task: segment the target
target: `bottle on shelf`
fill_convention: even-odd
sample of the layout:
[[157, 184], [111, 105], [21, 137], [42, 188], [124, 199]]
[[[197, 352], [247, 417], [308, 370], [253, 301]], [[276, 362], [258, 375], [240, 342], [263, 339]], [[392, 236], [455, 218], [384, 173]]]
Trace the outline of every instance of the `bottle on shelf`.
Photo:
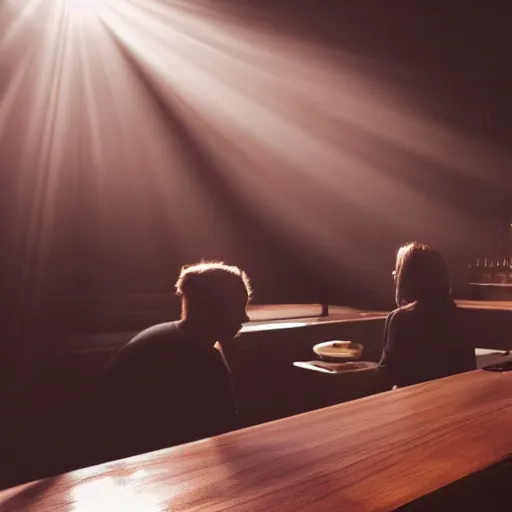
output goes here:
[[503, 284], [508, 284], [509, 282], [509, 269], [510, 265], [509, 262], [509, 258], [504, 258], [502, 262], [502, 269], [504, 276], [503, 280]]
[[477, 257], [473, 264], [473, 260], [470, 261], [468, 269], [468, 280], [470, 284], [478, 283], [481, 282], [481, 273], [482, 269], [480, 261], [479, 257], [478, 259]]
[[494, 281], [494, 275], [496, 271], [496, 269], [494, 265], [494, 261], [490, 260], [489, 258], [485, 258], [484, 263], [484, 269], [482, 278], [482, 282], [486, 284], [492, 284]]
[[495, 272], [493, 282], [497, 284], [505, 284], [507, 280], [508, 274], [507, 270], [505, 266], [505, 262], [500, 262], [499, 259], [496, 263], [495, 268]]
[[480, 275], [480, 282], [483, 283], [490, 283], [491, 281], [491, 275], [489, 267], [489, 260], [486, 258], [484, 258], [484, 263], [482, 268], [482, 272]]
[[512, 284], [512, 258], [508, 258], [507, 261], [507, 267], [506, 265], [507, 271], [507, 283]]

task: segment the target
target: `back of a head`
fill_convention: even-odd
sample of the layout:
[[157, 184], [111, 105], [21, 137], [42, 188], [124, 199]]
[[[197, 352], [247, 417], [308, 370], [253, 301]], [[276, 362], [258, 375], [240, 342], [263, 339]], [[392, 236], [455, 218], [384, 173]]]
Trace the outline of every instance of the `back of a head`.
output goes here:
[[203, 302], [217, 293], [221, 289], [230, 289], [234, 288], [243, 289], [247, 292], [247, 296], [251, 294], [251, 288], [249, 280], [246, 274], [240, 268], [215, 261], [203, 261], [192, 265], [186, 265], [182, 268], [178, 279], [175, 286], [176, 290], [178, 296], [187, 298], [190, 303]]
[[226, 326], [229, 330], [234, 329], [246, 320], [245, 315], [245, 308], [252, 292], [248, 277], [240, 268], [215, 261], [203, 261], [196, 264], [184, 266], [181, 271], [176, 286], [176, 291], [178, 296], [182, 297], [183, 309], [183, 314], [190, 319], [195, 319], [215, 328]]
[[450, 297], [450, 278], [445, 260], [439, 252], [427, 245], [416, 242], [412, 242], [401, 247], [397, 253], [396, 274], [396, 303], [400, 306], [417, 301], [441, 302]]

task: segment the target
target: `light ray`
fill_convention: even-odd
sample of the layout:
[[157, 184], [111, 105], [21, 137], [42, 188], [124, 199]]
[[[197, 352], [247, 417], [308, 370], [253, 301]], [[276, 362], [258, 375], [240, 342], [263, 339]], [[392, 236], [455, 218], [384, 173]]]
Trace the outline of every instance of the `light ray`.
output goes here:
[[43, 6], [44, 0], [30, 0], [26, 1], [22, 0], [8, 0], [6, 7], [10, 6], [13, 10], [13, 17], [10, 21], [8, 29], [1, 35], [0, 42], [1, 51], [5, 51], [12, 42], [32, 24], [33, 27], [34, 19], [39, 16]]
[[[22, 102], [29, 113], [18, 146], [7, 150], [20, 156], [19, 216], [30, 206], [26, 267], [35, 253], [41, 262], [35, 267], [40, 275], [53, 257], [50, 251], [69, 211], [89, 210], [91, 230], [106, 248], [129, 243], [143, 247], [145, 261], [156, 261], [160, 247], [154, 225], [161, 221], [160, 233], [175, 237], [184, 253], [199, 253], [207, 246], [218, 248], [237, 243], [221, 201], [200, 180], [200, 158], [211, 163], [208, 173], [257, 218], [327, 257], [354, 265], [369, 266], [376, 255], [362, 248], [373, 243], [359, 225], [371, 225], [375, 232], [415, 230], [435, 238], [440, 223], [450, 224], [453, 232], [468, 215], [436, 188], [424, 189], [434, 181], [414, 171], [415, 166], [446, 168], [452, 174], [482, 181], [482, 165], [503, 171], [507, 159], [495, 149], [420, 114], [404, 91], [378, 80], [382, 72], [377, 62], [322, 48], [273, 31], [256, 29], [250, 23], [204, 5], [174, 1], [135, 0], [75, 0], [10, 2], [18, 10], [2, 40], [1, 54], [11, 63], [12, 77], [0, 92], [0, 145], [9, 120], [21, 115]], [[20, 44], [29, 28], [41, 23], [46, 29], [37, 32], [39, 65], [31, 67], [29, 56], [17, 60]], [[118, 228], [129, 224], [131, 234]]]

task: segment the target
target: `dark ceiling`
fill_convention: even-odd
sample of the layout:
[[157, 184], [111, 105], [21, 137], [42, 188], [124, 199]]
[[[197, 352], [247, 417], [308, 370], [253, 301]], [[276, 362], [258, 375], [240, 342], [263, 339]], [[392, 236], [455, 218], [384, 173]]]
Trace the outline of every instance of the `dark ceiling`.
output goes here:
[[227, 5], [242, 16], [248, 15], [266, 25], [279, 25], [280, 30], [287, 30], [308, 38], [313, 38], [343, 49], [368, 56], [428, 67], [433, 70], [477, 76], [497, 88], [505, 90], [505, 82], [510, 85], [512, 76], [509, 70], [510, 52], [512, 48], [512, 25], [506, 2], [434, 2], [422, 0], [408, 1], [324, 0], [241, 0], [217, 0], [217, 4]]

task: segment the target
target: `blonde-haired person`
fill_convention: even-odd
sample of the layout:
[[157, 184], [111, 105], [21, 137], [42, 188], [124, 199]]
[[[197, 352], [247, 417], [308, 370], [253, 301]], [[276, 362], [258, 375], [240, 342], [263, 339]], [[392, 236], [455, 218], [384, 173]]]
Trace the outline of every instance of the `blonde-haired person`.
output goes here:
[[248, 319], [246, 308], [252, 292], [247, 275], [237, 267], [225, 265], [221, 262], [201, 262], [197, 264], [183, 267], [176, 284], [176, 294], [181, 297], [182, 309], [180, 320], [156, 325], [141, 332], [116, 354], [104, 373], [97, 395], [97, 418], [101, 433], [101, 453], [98, 459], [109, 460], [129, 456], [212, 436], [237, 428], [237, 414], [229, 368], [221, 350], [222, 341], [232, 339]]
[[395, 281], [395, 297], [398, 308], [389, 315], [385, 324], [384, 347], [380, 365], [380, 369], [384, 377], [386, 387], [400, 387], [414, 384], [476, 369], [474, 345], [462, 314], [451, 297], [451, 287], [449, 273], [444, 259], [440, 253], [427, 245], [415, 241], [401, 246], [397, 253], [396, 267], [393, 273]]

